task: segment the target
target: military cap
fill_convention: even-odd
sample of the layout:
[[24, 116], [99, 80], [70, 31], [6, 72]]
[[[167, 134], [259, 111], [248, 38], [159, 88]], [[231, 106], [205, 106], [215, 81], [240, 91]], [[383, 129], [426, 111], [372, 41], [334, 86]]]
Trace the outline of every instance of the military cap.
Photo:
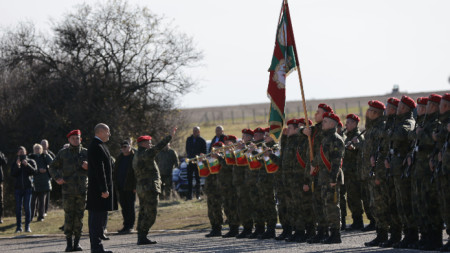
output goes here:
[[359, 115], [358, 117], [356, 114], [348, 114], [346, 117], [346, 119], [351, 119], [357, 122], [361, 122], [360, 121]]
[[242, 130], [243, 135], [244, 134], [247, 134], [253, 136], [254, 134], [253, 130], [245, 128]]
[[291, 124], [298, 125], [300, 123], [299, 119], [289, 119], [291, 120], [287, 121], [287, 125]]
[[[307, 125], [306, 124], [305, 118], [300, 118], [299, 121], [299, 123]], [[310, 126], [314, 123], [309, 119], [308, 118], [308, 122]]]
[[416, 105], [415, 101], [411, 98], [405, 95], [403, 95], [401, 99], [402, 104], [403, 103], [412, 109], [413, 109], [417, 106]]
[[443, 99], [449, 102], [450, 102], [450, 93], [447, 93], [443, 95], [442, 98]]
[[390, 104], [396, 106], [394, 107], [398, 107], [398, 105], [400, 101], [399, 99], [395, 97], [392, 97], [390, 98], [386, 101]]
[[142, 142], [143, 141], [148, 141], [152, 139], [152, 137], [148, 135], [146, 135], [138, 137], [137, 142], [138, 143]]
[[320, 108], [324, 110], [325, 112], [329, 112], [334, 113], [333, 109], [331, 107], [324, 103], [320, 103], [318, 106], [318, 108]]
[[73, 130], [68, 133], [66, 137], [68, 138], [73, 135], [81, 135], [81, 131], [77, 129], [78, 130]]
[[369, 106], [380, 110], [384, 110], [386, 109], [385, 105], [381, 102], [377, 100], [372, 100], [368, 102], [368, 104]]
[[254, 131], [254, 133], [265, 133], [265, 128], [258, 127], [252, 131]]
[[427, 105], [428, 101], [428, 97], [419, 97], [417, 100], [417, 104], [420, 105]]
[[435, 103], [439, 104], [442, 98], [442, 96], [437, 94], [431, 94], [430, 96], [429, 94], [428, 101], [429, 103], [430, 101]]
[[237, 137], [233, 135], [228, 135], [224, 137], [224, 141], [236, 141], [237, 139]]
[[211, 146], [216, 147], [220, 147], [224, 146], [224, 143], [220, 141], [215, 143]]
[[340, 123], [340, 119], [336, 114], [329, 112], [327, 112], [323, 114], [323, 118], [327, 117], [337, 122], [338, 123]]

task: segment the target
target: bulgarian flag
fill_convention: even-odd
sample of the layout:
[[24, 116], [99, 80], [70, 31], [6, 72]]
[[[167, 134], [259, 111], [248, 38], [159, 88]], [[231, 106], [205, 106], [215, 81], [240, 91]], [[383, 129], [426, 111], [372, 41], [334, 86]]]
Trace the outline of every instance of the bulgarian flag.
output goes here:
[[278, 139], [281, 133], [285, 119], [285, 101], [286, 97], [285, 82], [287, 76], [296, 69], [295, 44], [292, 26], [287, 1], [283, 0], [283, 3], [277, 28], [276, 38], [274, 51], [271, 64], [269, 70], [270, 74], [267, 94], [271, 101], [269, 118], [270, 132], [272, 134]]

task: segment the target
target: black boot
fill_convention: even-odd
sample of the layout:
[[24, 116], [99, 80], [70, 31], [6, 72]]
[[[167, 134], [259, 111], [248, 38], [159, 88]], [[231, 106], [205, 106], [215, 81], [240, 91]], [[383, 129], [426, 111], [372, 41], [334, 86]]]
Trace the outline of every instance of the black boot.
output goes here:
[[376, 225], [375, 220], [370, 220], [370, 221], [369, 225], [361, 229], [361, 231], [365, 232], [372, 231], [376, 230]]
[[448, 242], [439, 249], [439, 251], [444, 252], [450, 252], [450, 239]]
[[346, 224], [346, 216], [342, 216], [341, 219], [341, 231], [345, 231], [347, 227]]
[[331, 233], [329, 237], [325, 239], [322, 240], [321, 243], [326, 244], [337, 244], [342, 243], [340, 230], [338, 229], [331, 229]]
[[413, 246], [418, 245], [419, 237], [418, 229], [416, 228], [412, 228], [414, 229], [410, 229], [410, 236], [409, 241], [407, 246], [406, 244], [406, 248], [410, 248], [410, 246]]
[[252, 234], [252, 228], [246, 228], [244, 227], [243, 231], [235, 237], [238, 239], [242, 239], [246, 238]]
[[362, 216], [353, 216], [352, 219], [353, 217], [353, 222], [347, 230], [360, 230], [364, 228], [364, 224], [363, 221]]
[[229, 232], [222, 236], [224, 238], [236, 237], [239, 233], [239, 226], [230, 226], [230, 228]]
[[391, 237], [387, 241], [380, 243], [380, 245], [378, 246], [385, 248], [391, 247], [395, 244], [399, 242], [400, 242], [401, 238], [401, 231], [396, 231], [392, 230], [391, 233]]
[[388, 235], [387, 231], [383, 231], [379, 229], [377, 229], [377, 235], [375, 239], [369, 242], [366, 242], [365, 245], [367, 247], [373, 247], [380, 246], [381, 243], [388, 241]]
[[271, 225], [269, 226], [268, 226], [266, 231], [262, 234], [258, 236], [258, 239], [270, 239], [275, 238], [275, 225]]
[[215, 237], [222, 236], [221, 230], [221, 226], [213, 226], [213, 227], [210, 233], [204, 236], [207, 237]]
[[284, 240], [288, 238], [292, 235], [292, 227], [289, 225], [285, 225], [287, 226], [283, 226], [283, 230], [281, 234], [279, 236], [275, 237], [275, 240]]
[[151, 244], [155, 244], [158, 242], [149, 240], [145, 234], [138, 234], [137, 246], [138, 245], [144, 245]]
[[321, 227], [320, 226], [317, 230], [317, 234], [314, 237], [307, 239], [307, 243], [313, 244], [314, 243], [319, 243], [324, 239], [328, 238], [328, 229]]
[[74, 239], [73, 246], [73, 250], [71, 251], [83, 251], [83, 250], [79, 243], [80, 242], [80, 238], [79, 237], [75, 237]]
[[307, 238], [306, 239], [306, 234], [304, 230], [296, 230], [294, 234], [291, 237], [287, 238], [286, 239], [287, 242], [292, 242], [301, 243], [306, 242]]
[[310, 237], [311, 238], [315, 236], [315, 229], [314, 225], [309, 224], [309, 225], [306, 226], [306, 234], [305, 236], [307, 241]]
[[256, 225], [255, 227], [255, 231], [250, 235], [247, 237], [250, 239], [254, 239], [258, 238], [258, 236], [263, 234], [264, 232], [264, 225]]
[[393, 248], [406, 248], [410, 242], [411, 232], [411, 230], [409, 229], [404, 229], [404, 233], [405, 235], [403, 239], [400, 242], [393, 244]]
[[408, 247], [410, 249], [419, 249], [425, 245], [428, 240], [429, 235], [428, 228], [427, 230], [423, 228], [422, 227], [420, 234], [420, 239], [416, 242], [409, 244]]
[[67, 246], [66, 247], [65, 252], [69, 252], [73, 251], [72, 238], [73, 237], [66, 237]]

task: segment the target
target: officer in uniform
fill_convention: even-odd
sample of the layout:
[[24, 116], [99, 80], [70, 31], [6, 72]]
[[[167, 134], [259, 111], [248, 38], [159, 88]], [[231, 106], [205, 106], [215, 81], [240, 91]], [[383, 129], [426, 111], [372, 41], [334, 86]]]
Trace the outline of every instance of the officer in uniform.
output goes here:
[[[50, 165], [49, 171], [52, 177], [62, 188], [63, 206], [65, 215], [64, 226], [64, 233], [66, 237], [67, 245], [65, 250], [66, 252], [75, 251], [83, 251], [79, 243], [83, 225], [82, 221], [86, 204], [88, 177], [87, 149], [82, 147], [81, 142], [81, 130], [73, 130], [66, 135], [70, 144], [68, 148], [63, 149], [58, 152], [55, 158]], [[72, 235], [74, 239], [72, 242]]]
[[[319, 169], [318, 161], [309, 161], [309, 158], [306, 167], [309, 168], [315, 168], [314, 170], [310, 170], [311, 180], [307, 184], [311, 187], [313, 208], [317, 225], [317, 234], [307, 239], [307, 243], [320, 243], [324, 239], [328, 238], [328, 225], [326, 221], [321, 193], [321, 186], [318, 181], [319, 175], [321, 173]], [[322, 139], [322, 125], [323, 115], [326, 111], [331, 113], [334, 111], [327, 105], [322, 103], [319, 104], [314, 118], [315, 118], [316, 125], [309, 128], [302, 128], [298, 129], [306, 136], [310, 136], [313, 144], [313, 153], [315, 156], [320, 153], [320, 146]]]
[[137, 183], [136, 186], [136, 190], [139, 200], [140, 206], [139, 210], [137, 228], [138, 236], [137, 245], [153, 244], [157, 241], [150, 241], [147, 237], [149, 230], [155, 222], [157, 214], [158, 196], [161, 192], [161, 180], [159, 170], [155, 160], [156, 155], [171, 141], [176, 132], [176, 128], [174, 128], [169, 136], [166, 137], [155, 146], [151, 148], [151, 136], [145, 135], [146, 136], [141, 136], [137, 139], [138, 147], [133, 159], [133, 168]]
[[385, 161], [385, 167], [390, 170], [394, 181], [397, 204], [397, 208], [404, 231], [405, 236], [403, 240], [393, 245], [396, 248], [406, 248], [410, 245], [418, 241], [418, 231], [416, 222], [412, 214], [411, 195], [411, 178], [401, 178], [404, 171], [403, 166], [406, 157], [409, 150], [410, 145], [408, 137], [409, 133], [413, 130], [415, 122], [413, 118], [412, 111], [416, 106], [415, 101], [409, 97], [404, 95], [401, 100], [397, 109], [396, 119], [393, 131], [390, 134], [390, 148], [388, 157]]
[[[359, 230], [364, 227], [362, 215], [363, 214], [363, 210], [361, 198], [361, 183], [358, 176], [357, 165], [357, 159], [360, 154], [360, 150], [356, 143], [361, 143], [364, 141], [364, 137], [359, 129], [358, 124], [360, 122], [360, 118], [355, 114], [348, 114], [346, 117], [346, 131], [344, 143], [345, 143], [345, 153], [343, 161], [344, 183], [347, 193], [347, 202], [352, 215], [353, 223], [349, 228], [353, 230]], [[345, 202], [341, 204], [341, 211], [343, 206], [345, 206]]]
[[[340, 121], [339, 117], [333, 113], [323, 113], [322, 130], [322, 138], [319, 149], [319, 153], [315, 153], [314, 160], [318, 166], [320, 171], [318, 180], [325, 214], [327, 227], [324, 229], [328, 230], [328, 225], [330, 229], [330, 236], [322, 240], [321, 243], [329, 244], [342, 243], [340, 230], [341, 226], [340, 208], [339, 204], [340, 200], [340, 184], [342, 184], [342, 169], [341, 169], [344, 152], [344, 142], [342, 138], [337, 132], [337, 126]], [[311, 171], [316, 169], [312, 166]]]
[[[238, 211], [240, 222], [243, 226], [243, 231], [235, 237], [239, 239], [247, 238], [252, 235], [253, 223], [253, 211], [255, 207], [252, 205], [251, 192], [252, 188], [256, 186], [256, 182], [251, 180], [249, 176], [250, 172], [247, 164], [243, 166], [239, 165], [234, 168], [233, 173], [233, 184], [237, 187], [238, 203]], [[245, 145], [249, 145], [253, 138], [254, 134], [253, 130], [246, 128], [242, 130], [242, 144], [238, 146], [237, 152], [245, 147]]]

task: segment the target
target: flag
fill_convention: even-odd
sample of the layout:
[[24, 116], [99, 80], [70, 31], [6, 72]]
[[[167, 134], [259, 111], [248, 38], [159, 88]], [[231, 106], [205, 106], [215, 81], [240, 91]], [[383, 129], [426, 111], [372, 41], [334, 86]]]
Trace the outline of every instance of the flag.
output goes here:
[[287, 2], [283, 0], [283, 5], [281, 11], [277, 29], [275, 45], [271, 64], [269, 70], [270, 74], [267, 94], [271, 102], [269, 119], [270, 133], [272, 134], [278, 139], [281, 133], [285, 119], [285, 104], [286, 94], [285, 85], [286, 77], [297, 68], [296, 59], [294, 51], [295, 44], [292, 26]]

